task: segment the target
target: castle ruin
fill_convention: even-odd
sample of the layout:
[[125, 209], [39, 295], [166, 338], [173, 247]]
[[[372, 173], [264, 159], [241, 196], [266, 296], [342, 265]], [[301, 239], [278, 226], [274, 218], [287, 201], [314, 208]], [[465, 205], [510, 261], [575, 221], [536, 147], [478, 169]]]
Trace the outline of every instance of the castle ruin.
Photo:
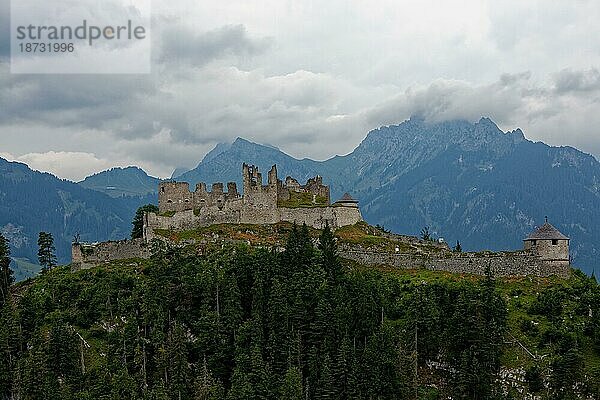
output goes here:
[[[165, 237], [154, 234], [158, 231], [184, 231], [219, 224], [239, 224], [262, 225], [288, 222], [307, 225], [319, 229], [328, 225], [333, 229], [355, 224], [363, 220], [356, 200], [346, 193], [341, 199], [331, 204], [329, 187], [323, 184], [322, 176], [315, 176], [302, 185], [295, 179], [288, 177], [283, 181], [278, 178], [276, 165], [271, 168], [265, 186], [261, 174], [256, 166], [243, 164], [243, 194], [238, 192], [236, 182], [228, 183], [226, 192], [222, 183], [214, 183], [210, 192], [204, 183], [198, 183], [193, 193], [189, 189], [189, 184], [184, 182], [164, 182], [159, 185], [159, 213], [145, 213], [143, 239], [117, 242], [108, 242], [91, 245], [73, 243], [73, 266], [84, 268], [115, 260], [149, 257], [149, 244], [152, 239]], [[489, 270], [496, 276], [555, 276], [568, 277], [570, 273], [569, 239], [549, 223], [545, 223], [525, 238], [523, 250], [507, 252], [476, 252], [459, 253], [451, 251], [445, 243], [439, 245], [434, 253], [410, 252], [393, 252], [343, 245], [339, 248], [341, 257], [365, 265], [384, 265], [405, 269], [424, 269], [465, 274], [483, 275]], [[409, 243], [423, 242], [416, 238], [402, 235], [389, 234], [389, 239], [398, 243]]]
[[296, 179], [288, 176], [284, 182], [278, 178], [277, 167], [273, 166], [268, 173], [267, 184], [263, 185], [262, 175], [257, 166], [242, 164], [243, 194], [238, 193], [236, 182], [229, 182], [225, 193], [223, 183], [213, 183], [211, 192], [207, 190], [205, 183], [197, 183], [195, 191], [191, 192], [187, 182], [162, 182], [159, 187], [159, 214], [151, 213], [146, 215], [144, 231], [145, 238], [149, 240], [153, 238], [154, 230], [160, 229], [171, 230], [187, 230], [217, 224], [272, 224], [280, 222], [289, 222], [306, 225], [319, 229], [328, 225], [333, 229], [348, 225], [352, 225], [363, 220], [357, 202], [348, 194], [331, 205], [329, 187], [323, 184], [322, 177], [317, 176], [308, 180], [305, 185], [300, 185]]

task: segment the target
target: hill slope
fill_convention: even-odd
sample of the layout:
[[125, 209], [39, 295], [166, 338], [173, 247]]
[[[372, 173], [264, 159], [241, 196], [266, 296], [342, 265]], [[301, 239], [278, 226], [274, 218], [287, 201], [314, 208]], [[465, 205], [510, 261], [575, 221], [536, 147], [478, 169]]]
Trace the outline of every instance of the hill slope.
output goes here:
[[210, 249], [201, 256], [195, 250], [169, 249], [148, 260], [128, 260], [74, 273], [64, 266], [13, 289], [13, 301], [0, 310], [0, 354], [7, 355], [0, 365], [0, 397], [14, 398], [243, 399], [344, 399], [355, 398], [406, 399], [417, 393], [420, 399], [463, 398], [526, 398], [531, 394], [543, 399], [568, 398], [600, 398], [600, 285], [578, 272], [568, 280], [530, 278], [498, 280], [419, 271], [378, 270], [341, 262], [335, 256], [335, 240], [321, 233], [321, 249], [315, 249], [307, 230], [291, 230], [283, 252], [241, 246]]
[[89, 176], [78, 184], [88, 189], [95, 190], [107, 194], [112, 197], [133, 196], [146, 196], [156, 192], [160, 179], [148, 175], [141, 169], [137, 167], [131, 167], [123, 168], [118, 167]]

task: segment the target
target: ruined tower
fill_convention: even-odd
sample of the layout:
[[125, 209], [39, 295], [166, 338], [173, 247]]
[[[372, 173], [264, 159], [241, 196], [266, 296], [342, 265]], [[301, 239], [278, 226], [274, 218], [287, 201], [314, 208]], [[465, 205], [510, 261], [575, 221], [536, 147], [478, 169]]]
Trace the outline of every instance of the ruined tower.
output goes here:
[[571, 240], [548, 222], [546, 217], [545, 223], [524, 239], [524, 249], [532, 252], [538, 256], [543, 261], [549, 264], [557, 266], [567, 266], [570, 264], [569, 249], [569, 240]]

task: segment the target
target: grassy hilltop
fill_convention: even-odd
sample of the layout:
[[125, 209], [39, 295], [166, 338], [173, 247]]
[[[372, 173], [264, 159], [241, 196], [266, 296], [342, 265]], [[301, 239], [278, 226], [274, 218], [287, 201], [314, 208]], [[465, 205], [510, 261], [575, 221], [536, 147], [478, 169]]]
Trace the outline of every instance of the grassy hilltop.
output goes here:
[[528, 393], [544, 399], [600, 398], [600, 288], [595, 279], [575, 271], [570, 279], [544, 278], [498, 279], [386, 268], [368, 268], [336, 258], [336, 242], [358, 242], [364, 246], [388, 247], [383, 237], [364, 228], [340, 230], [336, 241], [331, 233], [281, 225], [260, 233], [256, 227], [219, 227], [178, 234], [162, 232], [183, 243], [199, 243], [214, 235], [231, 238], [230, 244], [198, 246], [155, 248], [151, 260], [127, 260], [73, 273], [69, 267], [59, 267], [35, 279], [17, 284], [2, 311], [0, 323], [0, 397], [78, 399], [359, 399], [526, 398]]

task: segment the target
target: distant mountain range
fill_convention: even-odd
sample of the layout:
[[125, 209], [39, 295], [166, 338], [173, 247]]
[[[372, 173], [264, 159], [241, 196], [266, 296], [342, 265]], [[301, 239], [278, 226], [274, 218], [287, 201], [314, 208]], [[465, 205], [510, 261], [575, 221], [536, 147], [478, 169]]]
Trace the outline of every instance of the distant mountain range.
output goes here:
[[384, 127], [371, 131], [359, 146], [350, 154], [319, 162], [307, 159], [297, 160], [274, 148], [238, 139], [229, 145], [219, 145], [194, 169], [180, 176], [177, 180], [190, 182], [192, 187], [199, 181], [240, 181], [240, 163], [244, 161], [258, 165], [264, 171], [276, 163], [281, 176], [291, 175], [303, 180], [320, 173], [331, 187], [334, 200], [347, 191], [360, 200], [364, 217], [370, 224], [380, 224], [393, 231], [417, 235], [424, 226], [453, 245], [459, 240], [463, 249], [474, 250], [518, 249], [522, 247], [522, 239], [548, 216], [551, 222], [572, 239], [572, 254], [575, 264], [589, 273], [596, 268], [600, 247], [600, 164], [594, 157], [571, 147], [553, 147], [527, 140], [521, 130], [503, 133], [488, 117], [476, 122], [458, 121], [427, 123], [422, 119], [414, 117], [398, 125]]
[[15, 162], [9, 162], [0, 158], [0, 232], [10, 240], [12, 255], [18, 268], [17, 275], [23, 279], [27, 274], [21, 274], [21, 267], [26, 266], [28, 271], [35, 272], [35, 268], [31, 268], [31, 262], [37, 263], [37, 236], [40, 231], [46, 231], [53, 234], [59, 261], [65, 263], [70, 261], [70, 244], [75, 235], [79, 233], [83, 241], [96, 241], [126, 238], [131, 230], [131, 221], [139, 204], [156, 201], [156, 194], [151, 194], [144, 196], [129, 196], [114, 198], [95, 190], [87, 189], [79, 184], [59, 179], [52, 175], [31, 170], [27, 165]]
[[[522, 131], [503, 132], [489, 119], [483, 118], [476, 123], [461, 121], [428, 123], [417, 116], [400, 124], [373, 130], [351, 154], [321, 162], [308, 159], [298, 160], [271, 146], [256, 144], [240, 138], [231, 143], [218, 144], [192, 171], [175, 171], [176, 180], [189, 182], [192, 188], [198, 181], [207, 183], [235, 181], [241, 186], [241, 162], [253, 163], [265, 172], [276, 163], [281, 179], [289, 175], [303, 181], [319, 173], [331, 187], [333, 200], [347, 191], [360, 201], [364, 217], [370, 224], [379, 224], [396, 232], [416, 234], [426, 225], [436, 236], [445, 238], [452, 245], [459, 239], [464, 250], [520, 249], [522, 239], [548, 216], [552, 223], [571, 238], [573, 263], [589, 273], [597, 268], [600, 249], [600, 164], [594, 157], [570, 147], [554, 147], [526, 140]], [[84, 200], [57, 195], [55, 203], [38, 205], [37, 212], [68, 221], [69, 229], [63, 229], [63, 240], [78, 229], [86, 240], [100, 240], [127, 236], [131, 218], [137, 206], [154, 199], [159, 179], [150, 177], [138, 168], [114, 169], [89, 177], [78, 185], [31, 171], [27, 169], [26, 175], [43, 175], [55, 193], [63, 193], [65, 185]], [[43, 224], [18, 223], [0, 212], [0, 229], [11, 231], [27, 230], [28, 245], [20, 239], [21, 246], [31, 246], [31, 232], [43, 228]], [[22, 183], [16, 190], [14, 206], [29, 186]], [[5, 191], [6, 175], [1, 171], [0, 193]], [[91, 214], [99, 219], [90, 224]], [[75, 214], [72, 210], [73, 203], [77, 205]], [[85, 224], [75, 225], [80, 218]], [[24, 214], [30, 209], [21, 206]]]

